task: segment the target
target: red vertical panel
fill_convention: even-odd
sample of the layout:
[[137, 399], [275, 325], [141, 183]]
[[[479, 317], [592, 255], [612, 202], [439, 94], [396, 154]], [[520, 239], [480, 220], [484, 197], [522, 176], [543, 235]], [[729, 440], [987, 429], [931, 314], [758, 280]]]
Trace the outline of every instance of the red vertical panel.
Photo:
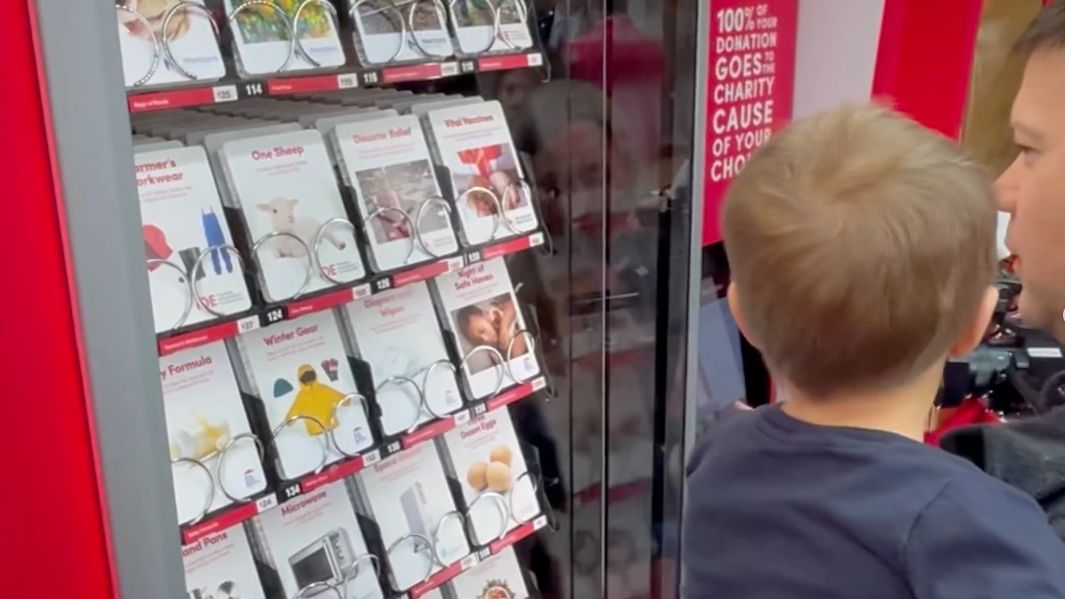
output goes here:
[[873, 97], [894, 89], [899, 68], [904, 31], [906, 12], [910, 0], [885, 0], [873, 85]]
[[3, 57], [4, 107], [0, 114], [0, 130], [5, 131], [1, 162], [6, 183], [4, 197], [4, 248], [0, 255], [0, 381], [3, 387], [4, 430], [0, 437], [0, 467], [5, 483], [0, 534], [8, 546], [1, 568], [5, 597], [76, 595], [91, 599], [114, 597], [111, 562], [76, 332], [75, 308], [71, 294], [57, 191], [54, 182], [47, 125], [35, 55], [34, 28], [28, 1], [7, 2], [5, 17], [0, 20], [0, 53]]
[[896, 107], [931, 128], [955, 138], [959, 135], [970, 85], [971, 69], [983, 0], [937, 0], [933, 2], [914, 0], [886, 0], [873, 95], [892, 99]]

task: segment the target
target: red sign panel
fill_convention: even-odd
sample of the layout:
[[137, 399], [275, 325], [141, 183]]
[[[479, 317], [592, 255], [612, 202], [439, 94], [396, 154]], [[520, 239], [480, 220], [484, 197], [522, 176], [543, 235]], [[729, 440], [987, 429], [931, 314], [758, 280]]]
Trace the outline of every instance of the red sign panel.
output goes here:
[[792, 109], [798, 12], [798, 0], [715, 0], [711, 3], [708, 57], [708, 103], [706, 115], [703, 246], [720, 241], [720, 206], [729, 183], [745, 165], [753, 152], [790, 120]]

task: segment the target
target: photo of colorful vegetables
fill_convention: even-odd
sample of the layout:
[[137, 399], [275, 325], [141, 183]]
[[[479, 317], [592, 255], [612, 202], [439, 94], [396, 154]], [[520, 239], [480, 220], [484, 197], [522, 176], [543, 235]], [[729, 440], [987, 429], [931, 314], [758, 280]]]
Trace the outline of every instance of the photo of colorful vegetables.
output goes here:
[[[282, 20], [291, 21], [302, 0], [271, 0], [285, 12], [280, 16], [274, 8], [262, 5], [254, 5], [241, 12], [236, 18], [244, 42], [250, 44], [283, 41], [288, 41], [289, 37]], [[309, 4], [303, 11], [295, 27], [297, 35], [305, 39], [315, 39], [328, 37], [335, 34], [332, 23], [332, 17], [325, 7], [320, 4]], [[231, 10], [242, 4], [242, 0], [228, 0]]]

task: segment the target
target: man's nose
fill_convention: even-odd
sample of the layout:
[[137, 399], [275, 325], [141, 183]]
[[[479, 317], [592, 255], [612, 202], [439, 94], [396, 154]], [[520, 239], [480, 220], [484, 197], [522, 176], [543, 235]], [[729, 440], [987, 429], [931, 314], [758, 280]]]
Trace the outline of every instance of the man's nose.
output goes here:
[[1000, 210], [1011, 213], [1015, 211], [1018, 196], [1017, 187], [1010, 177], [1012, 169], [1012, 167], [999, 177], [994, 186], [996, 197]]

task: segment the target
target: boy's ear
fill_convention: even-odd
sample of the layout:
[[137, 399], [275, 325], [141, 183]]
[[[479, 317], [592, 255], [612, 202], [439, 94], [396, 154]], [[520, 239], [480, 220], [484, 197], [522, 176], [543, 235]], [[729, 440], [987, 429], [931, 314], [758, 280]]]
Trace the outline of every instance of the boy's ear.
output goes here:
[[999, 290], [993, 286], [989, 286], [986, 290], [983, 298], [977, 311], [969, 325], [963, 329], [950, 348], [949, 356], [953, 358], [963, 356], [974, 350], [985, 336], [999, 298]]
[[729, 308], [734, 319], [740, 331], [749, 343], [756, 348], [759, 348], [759, 344], [756, 339], [752, 336], [744, 313], [741, 308], [740, 295], [740, 291], [736, 284], [730, 282], [727, 292], [727, 299]]

